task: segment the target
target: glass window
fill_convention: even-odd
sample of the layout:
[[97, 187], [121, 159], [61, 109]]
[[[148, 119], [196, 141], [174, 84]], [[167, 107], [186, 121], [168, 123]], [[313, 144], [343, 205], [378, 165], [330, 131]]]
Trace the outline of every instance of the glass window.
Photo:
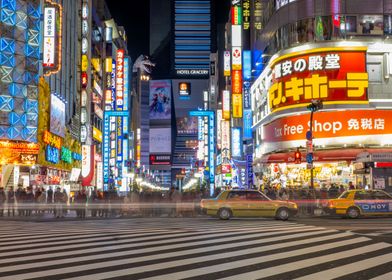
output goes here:
[[384, 34], [387, 35], [392, 35], [392, 15], [384, 15]]
[[270, 200], [262, 194], [258, 192], [248, 192], [247, 195], [247, 200], [265, 200], [263, 201]]
[[374, 192], [373, 193], [373, 197], [374, 199], [387, 200], [391, 200], [392, 198], [392, 197], [388, 195], [388, 194], [381, 191], [376, 191]]
[[341, 19], [341, 28], [339, 29], [343, 30], [344, 29], [343, 26], [345, 26], [345, 32], [348, 33], [357, 33], [357, 17], [355, 16], [342, 16]]
[[372, 195], [368, 192], [360, 191], [361, 192], [356, 192], [354, 198], [354, 200], [370, 200], [372, 199]]
[[346, 191], [342, 193], [338, 198], [342, 198], [343, 199], [348, 198], [350, 192]]
[[311, 19], [307, 19], [301, 20], [297, 23], [297, 27], [298, 39], [299, 43], [301, 43], [310, 42], [314, 40], [314, 29], [313, 24], [314, 20], [313, 18]]
[[328, 16], [316, 16], [315, 21], [315, 40], [319, 41], [330, 40], [331, 40], [333, 31], [332, 28], [332, 17]]
[[384, 31], [383, 24], [383, 17], [380, 15], [362, 15], [358, 16], [358, 27], [359, 27], [357, 31], [358, 34], [369, 35], [382, 35]]
[[227, 199], [232, 200], [246, 200], [246, 192], [242, 191], [231, 191], [229, 194]]

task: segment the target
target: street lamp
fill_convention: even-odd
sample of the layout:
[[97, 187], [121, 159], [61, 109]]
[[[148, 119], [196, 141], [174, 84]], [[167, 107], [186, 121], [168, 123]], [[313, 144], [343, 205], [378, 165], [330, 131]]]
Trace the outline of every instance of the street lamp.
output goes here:
[[308, 132], [306, 134], [307, 142], [306, 146], [307, 152], [306, 156], [307, 166], [310, 170], [311, 175], [310, 182], [310, 189], [314, 189], [313, 160], [313, 113], [323, 108], [323, 104], [321, 100], [312, 100], [310, 104], [306, 108], [311, 111], [310, 118], [310, 128]]

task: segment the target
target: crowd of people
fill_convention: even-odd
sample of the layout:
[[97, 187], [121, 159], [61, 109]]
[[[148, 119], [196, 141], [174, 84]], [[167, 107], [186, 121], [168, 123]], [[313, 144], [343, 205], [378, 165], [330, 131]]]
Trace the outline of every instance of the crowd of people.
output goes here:
[[[176, 188], [172, 187], [169, 192], [158, 192], [147, 190], [140, 192], [135, 190], [121, 197], [115, 189], [106, 191], [98, 190], [95, 186], [92, 190], [81, 189], [71, 195], [59, 187], [45, 189], [41, 187], [36, 188], [19, 186], [15, 191], [12, 187], [7, 190], [0, 187], [0, 216], [25, 216], [49, 214], [56, 218], [62, 218], [72, 213], [77, 217], [82, 219], [88, 216], [95, 217], [104, 217], [133, 216], [137, 215], [146, 216], [159, 216], [166, 215], [171, 217], [186, 216], [193, 216], [201, 214], [199, 203], [201, 199], [209, 197], [208, 190], [200, 191], [193, 191], [180, 193]], [[355, 189], [351, 181], [347, 187], [334, 185], [314, 189], [304, 188], [287, 188], [265, 187], [262, 191], [271, 199], [296, 201], [300, 209], [301, 214], [312, 214], [315, 208], [328, 199], [336, 198], [347, 189]], [[214, 197], [219, 194], [221, 189], [217, 188]]]

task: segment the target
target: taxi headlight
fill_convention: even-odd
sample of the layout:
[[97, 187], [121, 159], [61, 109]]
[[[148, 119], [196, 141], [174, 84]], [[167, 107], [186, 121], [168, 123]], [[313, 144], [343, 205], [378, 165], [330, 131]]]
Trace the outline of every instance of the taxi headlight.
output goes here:
[[291, 206], [295, 209], [297, 209], [298, 208], [297, 204], [294, 204]]

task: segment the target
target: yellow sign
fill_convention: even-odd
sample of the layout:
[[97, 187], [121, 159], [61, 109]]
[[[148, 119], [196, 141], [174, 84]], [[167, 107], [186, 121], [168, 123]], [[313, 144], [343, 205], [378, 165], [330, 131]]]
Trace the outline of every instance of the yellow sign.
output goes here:
[[88, 59], [87, 55], [82, 55], [81, 70], [83, 72], [87, 72], [88, 68]]
[[242, 94], [232, 94], [232, 100], [233, 118], [242, 118], [243, 113], [242, 110]]
[[100, 72], [101, 71], [101, 67], [100, 60], [99, 58], [92, 58], [91, 61], [91, 63], [93, 67], [96, 72]]
[[105, 61], [105, 69], [106, 73], [111, 73], [112, 71], [112, 58], [106, 58]]
[[101, 142], [102, 142], [102, 132], [97, 128], [93, 126], [93, 138], [98, 141]]
[[44, 143], [48, 145], [52, 146], [58, 149], [62, 148], [61, 147], [62, 139], [58, 136], [53, 134], [48, 131], [44, 131], [43, 140]]

